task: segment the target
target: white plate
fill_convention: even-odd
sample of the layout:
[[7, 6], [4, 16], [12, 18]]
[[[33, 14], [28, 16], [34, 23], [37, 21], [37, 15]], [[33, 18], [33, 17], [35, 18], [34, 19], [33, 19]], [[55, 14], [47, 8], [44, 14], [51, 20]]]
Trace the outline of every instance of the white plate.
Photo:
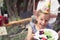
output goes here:
[[[41, 40], [38, 38], [43, 37], [44, 37], [48, 40], [58, 40], [58, 33], [55, 31], [51, 29], [42, 29], [38, 31], [34, 34], [36, 35], [33, 37], [39, 40]], [[39, 32], [39, 31], [43, 31], [45, 33], [40, 35]], [[50, 38], [47, 38], [48, 35]]]

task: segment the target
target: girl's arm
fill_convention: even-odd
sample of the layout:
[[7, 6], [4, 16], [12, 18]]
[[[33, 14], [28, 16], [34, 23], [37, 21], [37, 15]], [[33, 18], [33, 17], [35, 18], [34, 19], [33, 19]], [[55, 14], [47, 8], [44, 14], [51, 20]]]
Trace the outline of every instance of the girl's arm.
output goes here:
[[27, 40], [32, 40], [32, 39], [34, 35], [33, 33], [32, 35], [32, 30], [31, 26], [28, 26], [28, 29]]
[[51, 19], [52, 18], [56, 18], [57, 16], [58, 15], [50, 14]]

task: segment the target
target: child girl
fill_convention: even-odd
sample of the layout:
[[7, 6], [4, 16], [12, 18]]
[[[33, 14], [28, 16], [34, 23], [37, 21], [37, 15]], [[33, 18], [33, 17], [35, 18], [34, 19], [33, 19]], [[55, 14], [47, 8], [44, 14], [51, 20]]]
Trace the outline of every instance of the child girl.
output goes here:
[[33, 27], [29, 25], [28, 28], [27, 40], [33, 40], [34, 38], [33, 37], [36, 32], [41, 29], [45, 29], [48, 24], [48, 22], [50, 19], [50, 14], [49, 13], [45, 13], [40, 10], [39, 9], [38, 14], [36, 18], [36, 23], [31, 25], [35, 25]]

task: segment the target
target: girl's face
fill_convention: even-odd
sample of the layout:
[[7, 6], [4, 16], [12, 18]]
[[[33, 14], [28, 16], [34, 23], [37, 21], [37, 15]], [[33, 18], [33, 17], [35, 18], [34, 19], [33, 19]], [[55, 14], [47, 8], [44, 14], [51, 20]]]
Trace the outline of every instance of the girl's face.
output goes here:
[[38, 15], [40, 16], [37, 17], [37, 22], [40, 28], [41, 27], [43, 28], [46, 27], [50, 18], [49, 14], [46, 14], [42, 13]]

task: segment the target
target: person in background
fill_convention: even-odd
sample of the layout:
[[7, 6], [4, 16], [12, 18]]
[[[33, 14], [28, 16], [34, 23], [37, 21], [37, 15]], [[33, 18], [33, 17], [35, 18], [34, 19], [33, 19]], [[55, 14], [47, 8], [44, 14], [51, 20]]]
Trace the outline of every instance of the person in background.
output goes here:
[[49, 22], [49, 24], [53, 24], [56, 20], [57, 14], [58, 16], [58, 11], [59, 5], [58, 0], [40, 0], [38, 3], [36, 11], [37, 9], [37, 11], [41, 9], [41, 10], [45, 7], [46, 3], [48, 5], [47, 1], [48, 2], [50, 2], [50, 12], [52, 17]]

